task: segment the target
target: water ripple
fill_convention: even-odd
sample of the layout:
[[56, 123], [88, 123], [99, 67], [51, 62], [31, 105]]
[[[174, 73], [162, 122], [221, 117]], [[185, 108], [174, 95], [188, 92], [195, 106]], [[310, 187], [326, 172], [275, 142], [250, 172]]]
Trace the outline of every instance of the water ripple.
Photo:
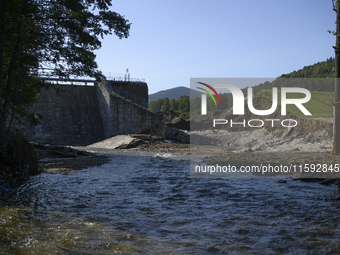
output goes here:
[[189, 173], [189, 162], [158, 154], [153, 157], [115, 155], [110, 163], [105, 165], [67, 174], [43, 174], [32, 178], [20, 188], [0, 199], [0, 254], [171, 254], [337, 254], [340, 249], [340, 208], [335, 188], [322, 186], [316, 183], [305, 183], [291, 180], [281, 183], [271, 179], [191, 179]]

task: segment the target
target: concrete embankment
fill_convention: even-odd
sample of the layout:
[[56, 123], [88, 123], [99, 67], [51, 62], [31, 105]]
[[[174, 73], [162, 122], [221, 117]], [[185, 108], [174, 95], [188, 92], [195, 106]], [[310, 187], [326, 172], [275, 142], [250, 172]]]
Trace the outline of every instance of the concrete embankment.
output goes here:
[[[43, 117], [39, 119], [39, 124], [35, 126], [27, 120], [24, 120], [24, 125], [16, 123], [12, 124], [23, 130], [27, 138], [31, 141], [41, 144], [83, 146], [89, 145], [117, 135], [143, 132], [162, 122], [162, 117], [133, 102], [115, 94], [109, 90], [107, 85], [104, 81], [91, 86], [59, 85], [54, 85], [48, 89], [43, 89], [35, 104], [30, 111]], [[147, 93], [147, 87], [145, 83]]]

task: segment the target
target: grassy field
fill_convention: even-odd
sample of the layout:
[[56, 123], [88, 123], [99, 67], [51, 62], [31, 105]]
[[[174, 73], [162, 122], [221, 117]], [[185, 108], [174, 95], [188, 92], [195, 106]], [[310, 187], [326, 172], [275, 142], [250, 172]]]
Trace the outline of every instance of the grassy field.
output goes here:
[[[311, 98], [309, 102], [303, 104], [306, 109], [313, 115], [311, 116], [306, 116], [294, 105], [287, 105], [287, 112], [297, 117], [304, 118], [316, 118], [320, 119], [321, 118], [329, 121], [332, 120], [333, 112], [333, 108], [332, 103], [334, 100], [334, 92], [329, 92], [311, 91]], [[258, 97], [262, 97], [268, 99], [272, 102], [272, 90], [264, 91], [259, 92], [254, 96]], [[291, 99], [296, 98], [303, 98], [306, 96], [301, 93], [287, 93], [287, 98]], [[281, 90], [279, 90], [278, 97], [278, 105], [281, 106]]]

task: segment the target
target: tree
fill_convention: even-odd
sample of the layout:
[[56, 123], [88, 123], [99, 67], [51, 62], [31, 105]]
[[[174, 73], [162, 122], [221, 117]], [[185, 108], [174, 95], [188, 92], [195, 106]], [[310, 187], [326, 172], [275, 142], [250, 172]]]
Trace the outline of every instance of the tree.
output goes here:
[[177, 103], [175, 99], [171, 99], [170, 102], [170, 110], [175, 110], [173, 111], [178, 110], [178, 108]]
[[154, 107], [155, 109], [154, 103], [155, 105], [154, 101], [151, 101], [148, 105], [148, 110], [154, 112]]
[[334, 34], [335, 34], [336, 38], [336, 46], [334, 47], [335, 51], [335, 81], [334, 102], [334, 112], [333, 135], [333, 141], [331, 154], [336, 156], [340, 156], [340, 78], [340, 58], [339, 54], [340, 48], [340, 0], [332, 0], [333, 2], [334, 11], [336, 12], [336, 30]]
[[190, 103], [189, 96], [185, 95], [182, 95], [177, 101], [178, 106], [178, 110], [177, 113], [181, 116], [179, 117], [185, 118], [189, 118], [190, 116]]
[[34, 76], [45, 77], [51, 76], [66, 79], [77, 76], [90, 76], [99, 80], [103, 78], [102, 72], [98, 71], [94, 51], [102, 47], [99, 39], [106, 35], [114, 33], [121, 39], [129, 36], [130, 23], [120, 14], [110, 11], [111, 0], [89, 0], [85, 1], [77, 0], [0, 0], [0, 133], [7, 125], [9, 113], [22, 114], [28, 106], [32, 105], [42, 87], [46, 86], [46, 82]]
[[177, 100], [178, 104], [178, 109], [182, 112], [189, 112], [190, 110], [190, 103], [189, 96], [185, 95], [183, 95]]
[[170, 110], [170, 101], [168, 97], [164, 98], [164, 99], [162, 107], [162, 112], [166, 112]]
[[164, 99], [159, 99], [155, 101], [154, 102], [154, 112], [158, 112], [162, 110], [161, 108], [162, 108], [163, 103]]

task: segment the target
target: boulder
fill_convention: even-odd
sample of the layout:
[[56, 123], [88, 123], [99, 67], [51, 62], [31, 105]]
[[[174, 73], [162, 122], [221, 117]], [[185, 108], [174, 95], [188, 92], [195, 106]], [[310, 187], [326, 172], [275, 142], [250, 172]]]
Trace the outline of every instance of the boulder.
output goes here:
[[163, 121], [166, 127], [174, 127], [178, 129], [185, 130], [190, 130], [190, 121], [177, 116], [175, 114], [173, 110], [171, 110], [164, 114], [164, 117]]
[[183, 143], [190, 143], [190, 135], [188, 134], [184, 131], [174, 127], [165, 127], [164, 130], [164, 138], [168, 140], [174, 140]]

